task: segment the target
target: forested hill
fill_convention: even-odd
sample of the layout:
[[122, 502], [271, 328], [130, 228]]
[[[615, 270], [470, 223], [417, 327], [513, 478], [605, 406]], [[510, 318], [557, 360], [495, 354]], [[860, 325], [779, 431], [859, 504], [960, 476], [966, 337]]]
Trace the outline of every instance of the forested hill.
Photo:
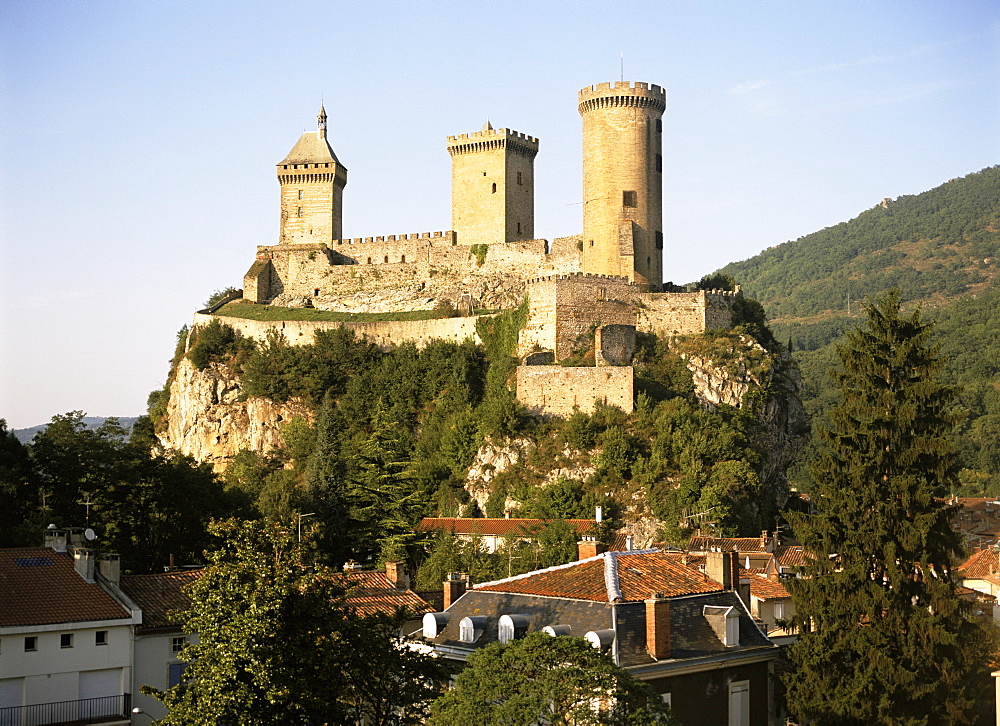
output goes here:
[[819, 322], [856, 312], [856, 301], [892, 287], [899, 287], [905, 301], [922, 301], [926, 307], [937, 307], [960, 297], [974, 294], [989, 285], [1000, 272], [1000, 165], [957, 179], [953, 179], [930, 191], [881, 203], [856, 218], [769, 249], [748, 260], [731, 264], [720, 270], [742, 284], [746, 294], [762, 302], [774, 323]]
[[[1000, 495], [1000, 328], [1000, 170], [999, 166], [950, 181], [932, 190], [881, 204], [851, 220], [766, 250], [754, 258], [728, 265], [720, 271], [742, 285], [746, 293], [764, 304], [777, 339], [790, 343], [803, 374], [803, 404], [818, 423], [836, 398], [826, 371], [836, 363], [835, 343], [846, 327], [862, 320], [861, 300], [897, 286], [909, 308], [920, 304], [925, 318], [936, 322], [935, 337], [940, 346], [947, 381], [959, 385], [963, 393], [955, 412], [960, 421], [956, 440], [961, 456], [963, 488], [955, 493]], [[810, 487], [805, 464], [816, 451], [810, 444], [792, 473], [793, 484]]]

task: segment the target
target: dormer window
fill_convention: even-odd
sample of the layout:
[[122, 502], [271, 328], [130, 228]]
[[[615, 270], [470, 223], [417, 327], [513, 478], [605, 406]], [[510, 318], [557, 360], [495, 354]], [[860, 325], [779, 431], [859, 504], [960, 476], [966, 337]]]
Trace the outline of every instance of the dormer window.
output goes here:
[[468, 616], [461, 620], [459, 626], [459, 640], [464, 643], [474, 643], [481, 636], [485, 629], [487, 621], [486, 616]]
[[504, 615], [500, 617], [498, 625], [498, 639], [501, 644], [506, 644], [513, 640], [523, 638], [527, 633], [529, 622], [528, 616], [519, 614], [512, 615]]

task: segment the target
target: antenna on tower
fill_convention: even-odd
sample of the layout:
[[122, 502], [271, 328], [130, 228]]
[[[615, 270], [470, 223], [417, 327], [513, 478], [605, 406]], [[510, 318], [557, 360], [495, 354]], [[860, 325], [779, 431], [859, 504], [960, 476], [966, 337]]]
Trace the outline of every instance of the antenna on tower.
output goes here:
[[623, 83], [624, 79], [624, 67], [623, 52], [621, 52], [620, 57], [620, 67], [621, 77], [620, 79]]

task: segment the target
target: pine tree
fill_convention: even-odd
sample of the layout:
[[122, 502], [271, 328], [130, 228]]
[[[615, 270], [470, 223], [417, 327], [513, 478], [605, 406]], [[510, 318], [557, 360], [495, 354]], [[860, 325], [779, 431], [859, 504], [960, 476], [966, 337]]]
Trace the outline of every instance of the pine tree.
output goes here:
[[902, 317], [897, 290], [866, 305], [867, 327], [850, 330], [838, 353], [843, 368], [832, 373], [843, 400], [830, 412], [828, 428], [819, 431], [826, 449], [811, 469], [819, 490], [813, 493], [818, 515], [791, 515], [797, 535], [813, 558], [800, 579], [790, 582], [797, 618], [804, 631], [788, 652], [794, 668], [786, 680], [788, 704], [793, 713], [813, 724], [945, 724], [970, 722], [983, 699], [990, 705], [988, 657], [996, 652], [996, 630], [991, 623], [975, 620], [957, 597], [953, 565], [961, 550], [960, 537], [949, 528], [949, 510], [942, 500], [955, 480], [958, 466], [950, 441], [952, 389], [936, 381], [941, 362], [929, 340], [931, 326], [921, 320], [919, 311]]

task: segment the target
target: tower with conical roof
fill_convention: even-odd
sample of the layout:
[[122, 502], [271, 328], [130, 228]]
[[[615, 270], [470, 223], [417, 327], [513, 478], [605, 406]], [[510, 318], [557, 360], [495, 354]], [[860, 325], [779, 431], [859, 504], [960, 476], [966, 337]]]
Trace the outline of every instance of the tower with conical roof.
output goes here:
[[494, 129], [488, 120], [479, 132], [447, 137], [447, 147], [452, 159], [452, 226], [458, 243], [463, 245], [499, 243], [534, 239], [534, 194], [533, 163], [538, 150], [538, 139], [505, 128]]
[[342, 238], [342, 211], [343, 191], [347, 182], [347, 169], [339, 162], [327, 139], [327, 114], [322, 104], [317, 119], [317, 131], [304, 133], [283, 161], [277, 165], [277, 175], [281, 190], [281, 215], [279, 237], [279, 244], [313, 243], [329, 244], [333, 240]]
[[656, 291], [662, 284], [662, 115], [666, 107], [666, 91], [658, 85], [622, 81], [585, 87], [578, 93], [579, 109], [583, 123], [583, 247], [582, 266], [585, 273], [623, 276]]

